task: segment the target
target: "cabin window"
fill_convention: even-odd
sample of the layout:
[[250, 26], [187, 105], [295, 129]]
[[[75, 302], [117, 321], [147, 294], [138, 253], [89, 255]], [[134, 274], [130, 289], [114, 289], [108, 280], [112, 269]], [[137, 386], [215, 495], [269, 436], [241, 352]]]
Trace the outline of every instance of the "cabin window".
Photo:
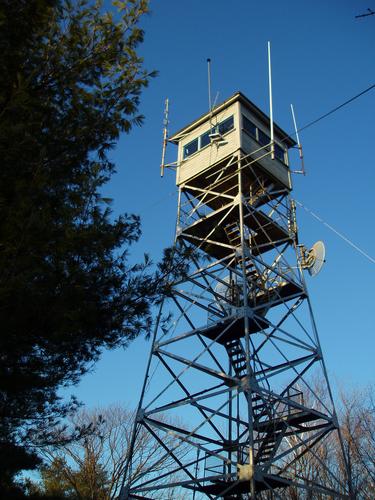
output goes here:
[[234, 128], [234, 121], [233, 116], [232, 116], [219, 123], [218, 128], [220, 134], [223, 135]]
[[210, 144], [210, 138], [211, 130], [208, 131], [200, 136], [200, 148], [202, 148]]
[[267, 134], [265, 134], [262, 130], [258, 129], [258, 141], [262, 146], [266, 146], [267, 145], [270, 143], [270, 139]]
[[243, 127], [244, 130], [248, 133], [254, 138], [256, 139], [256, 129], [257, 129], [256, 125], [249, 120], [246, 116], [242, 115]]
[[191, 155], [198, 151], [198, 138], [185, 145], [184, 148], [183, 157], [186, 158]]
[[234, 119], [233, 115], [226, 119], [214, 126], [214, 127], [183, 147], [183, 157], [184, 159], [190, 156], [206, 146], [211, 143], [210, 134], [218, 132], [221, 136], [225, 134], [234, 128]]
[[220, 133], [218, 134], [223, 135], [225, 134], [234, 128], [234, 120], [233, 115], [214, 126], [212, 129], [201, 136], [201, 147], [203, 147], [209, 143], [210, 139], [209, 135], [213, 133]]
[[274, 145], [274, 150], [276, 158], [277, 158], [284, 163], [285, 163], [285, 152], [283, 148], [281, 147], [276, 143]]

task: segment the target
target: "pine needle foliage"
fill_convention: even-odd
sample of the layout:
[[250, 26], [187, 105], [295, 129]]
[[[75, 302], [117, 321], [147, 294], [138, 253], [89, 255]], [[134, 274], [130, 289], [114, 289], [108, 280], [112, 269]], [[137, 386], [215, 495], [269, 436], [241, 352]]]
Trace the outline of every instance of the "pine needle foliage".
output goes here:
[[46, 437], [56, 420], [75, 408], [76, 402], [64, 403], [58, 397], [58, 388], [76, 383], [98, 358], [103, 349], [125, 345], [140, 334], [149, 334], [152, 322], [152, 305], [159, 300], [165, 262], [156, 273], [150, 271], [150, 260], [134, 266], [128, 264], [128, 247], [140, 238], [140, 220], [136, 215], [124, 214], [114, 218], [107, 199], [101, 196], [101, 189], [116, 170], [108, 155], [121, 134], [142, 123], [139, 107], [141, 93], [155, 73], [146, 71], [137, 51], [145, 36], [138, 23], [148, 10], [147, 0], [117, 0], [110, 9], [99, 0], [0, 0], [0, 199], [0, 457], [13, 452], [24, 457], [18, 461], [0, 460], [0, 488], [4, 488], [20, 468], [33, 466], [38, 460], [27, 449], [31, 429], [44, 427]]

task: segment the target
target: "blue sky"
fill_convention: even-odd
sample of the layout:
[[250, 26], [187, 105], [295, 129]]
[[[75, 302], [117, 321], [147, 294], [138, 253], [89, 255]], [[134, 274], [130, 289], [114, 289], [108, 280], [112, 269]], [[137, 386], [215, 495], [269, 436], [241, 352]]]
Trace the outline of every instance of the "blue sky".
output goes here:
[[[170, 132], [177, 130], [208, 110], [206, 57], [212, 58], [212, 94], [219, 92], [218, 103], [240, 90], [266, 112], [268, 111], [267, 40], [272, 44], [274, 119], [286, 131], [292, 131], [293, 125], [290, 113], [290, 103], [294, 104], [298, 123], [301, 127], [375, 83], [374, 47], [375, 37], [375, 16], [354, 19], [369, 8], [375, 9], [375, 0], [286, 1], [212, 0], [183, 2], [176, 0], [151, 0], [151, 13], [141, 22], [145, 32], [145, 42], [140, 50], [148, 70], [157, 69], [159, 73], [142, 96], [141, 112], [145, 115], [145, 124], [122, 138], [113, 153], [118, 172], [105, 189], [105, 195], [113, 198], [114, 213], [132, 212], [142, 217], [143, 237], [133, 249], [132, 257], [137, 258], [147, 251], [155, 261], [160, 257], [161, 250], [173, 242], [177, 199], [173, 172], [168, 172], [162, 180], [159, 174], [164, 99], [170, 98]], [[374, 152], [374, 125], [375, 89], [300, 134], [308, 176], [294, 176], [294, 197], [312, 210], [369, 254], [375, 257], [374, 200], [375, 169]], [[320, 238], [326, 242], [327, 262], [319, 277], [307, 280], [323, 350], [331, 381], [338, 388], [364, 386], [374, 381], [375, 330], [373, 317], [374, 301], [375, 266], [302, 209], [298, 209], [300, 239], [309, 246]], [[89, 407], [123, 401], [133, 407], [138, 399], [150, 343], [138, 338], [128, 349], [104, 353], [101, 360], [73, 391]], [[168, 146], [168, 160], [175, 160], [175, 148]]]

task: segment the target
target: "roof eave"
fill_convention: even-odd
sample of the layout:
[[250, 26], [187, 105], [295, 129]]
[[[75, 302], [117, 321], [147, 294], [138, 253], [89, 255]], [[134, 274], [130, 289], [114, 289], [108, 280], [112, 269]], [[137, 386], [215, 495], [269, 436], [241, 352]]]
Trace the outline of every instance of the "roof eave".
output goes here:
[[[226, 100], [212, 110], [212, 117], [218, 114], [224, 109], [234, 102], [239, 101], [249, 108], [260, 120], [265, 126], [269, 126], [269, 117], [242, 93], [238, 91]], [[206, 112], [198, 118], [172, 135], [168, 140], [176, 144], [187, 134], [206, 121], [210, 118], [210, 112]], [[298, 145], [292, 138], [275, 123], [274, 124], [275, 130], [278, 136], [282, 137], [288, 148]]]

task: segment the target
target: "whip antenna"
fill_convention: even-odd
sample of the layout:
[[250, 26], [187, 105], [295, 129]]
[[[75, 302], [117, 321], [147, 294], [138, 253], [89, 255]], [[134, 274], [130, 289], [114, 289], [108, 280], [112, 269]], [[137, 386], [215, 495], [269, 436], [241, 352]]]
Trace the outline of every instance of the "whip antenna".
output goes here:
[[168, 139], [168, 127], [169, 119], [168, 121], [169, 104], [169, 100], [170, 99], [166, 98], [165, 103], [164, 115], [163, 126], [163, 136], [162, 155], [160, 173], [161, 177], [165, 176], [164, 175], [165, 163], [165, 158], [166, 150]]
[[293, 104], [291, 104], [291, 110], [293, 121], [295, 131], [295, 135], [297, 139], [300, 161], [301, 159], [301, 170], [293, 171], [293, 173], [301, 174], [306, 175], [304, 164], [304, 160], [301, 142], [299, 137], [297, 125], [295, 116]]
[[208, 96], [209, 108], [209, 112], [212, 113], [212, 108], [211, 89], [211, 59], [209, 58], [207, 58], [207, 62], [208, 80]]
[[271, 138], [270, 136], [271, 142], [271, 159], [275, 159], [275, 152], [274, 137], [273, 116], [273, 111], [272, 90], [272, 81], [271, 60], [271, 45], [269, 40], [268, 42], [268, 62], [269, 84], [269, 92], [270, 114], [270, 132]]

